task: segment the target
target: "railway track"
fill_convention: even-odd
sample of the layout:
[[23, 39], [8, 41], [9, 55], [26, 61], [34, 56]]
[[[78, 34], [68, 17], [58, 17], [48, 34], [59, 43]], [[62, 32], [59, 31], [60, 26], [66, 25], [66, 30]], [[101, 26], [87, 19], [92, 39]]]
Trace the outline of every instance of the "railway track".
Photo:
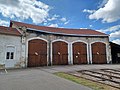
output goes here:
[[98, 70], [82, 70], [74, 72], [70, 72], [68, 73], [77, 77], [81, 77], [92, 81], [97, 82], [111, 86], [115, 88], [120, 89], [120, 71], [119, 70], [111, 69], [102, 69]]

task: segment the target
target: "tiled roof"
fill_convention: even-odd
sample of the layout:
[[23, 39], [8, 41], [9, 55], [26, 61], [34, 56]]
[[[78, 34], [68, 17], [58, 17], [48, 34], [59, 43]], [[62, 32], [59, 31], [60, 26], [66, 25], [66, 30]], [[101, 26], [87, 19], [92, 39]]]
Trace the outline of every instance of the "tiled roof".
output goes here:
[[94, 30], [88, 29], [74, 29], [60, 28], [51, 27], [41, 26], [29, 24], [20, 22], [12, 21], [11, 22], [10, 26], [12, 26], [12, 22], [13, 23], [18, 26], [24, 26], [28, 28], [28, 29], [35, 30], [43, 32], [51, 33], [56, 34], [73, 35], [74, 36], [109, 36], [107, 34], [99, 32]]
[[4, 34], [11, 35], [20, 36], [21, 35], [19, 31], [14, 28], [2, 26], [0, 26], [0, 34]]

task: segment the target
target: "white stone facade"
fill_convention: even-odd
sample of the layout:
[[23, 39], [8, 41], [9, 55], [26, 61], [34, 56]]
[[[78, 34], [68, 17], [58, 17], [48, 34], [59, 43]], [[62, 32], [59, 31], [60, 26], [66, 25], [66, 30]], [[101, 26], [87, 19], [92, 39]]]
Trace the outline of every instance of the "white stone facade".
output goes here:
[[25, 61], [21, 59], [24, 58], [22, 56], [22, 52], [21, 54], [22, 50], [21, 37], [19, 36], [10, 35], [0, 34], [0, 64], [5, 64], [5, 67], [8, 68], [18, 68], [25, 67]]
[[[62, 35], [42, 34], [31, 33], [27, 33], [26, 40], [26, 60], [28, 57], [28, 41], [30, 40], [37, 39], [41, 39], [47, 42], [47, 49], [48, 53], [47, 51], [48, 66], [50, 62], [52, 66], [52, 43], [56, 41], [62, 41], [68, 43], [68, 62], [69, 64], [73, 64], [73, 60], [72, 49], [72, 44], [75, 42], [83, 42], [87, 44], [87, 58], [88, 64], [92, 64], [92, 57], [91, 44], [97, 42], [101, 42], [105, 44], [106, 46], [106, 53], [107, 63], [110, 63], [111, 61], [111, 54], [110, 50], [111, 51], [109, 43], [109, 38], [107, 37], [99, 37], [101, 36], [97, 37], [98, 36], [94, 37], [84, 37], [78, 36], [78, 37]], [[27, 62], [26, 65], [27, 67]]]
[[87, 64], [92, 64], [92, 52], [91, 45], [96, 42], [101, 42], [105, 44], [106, 46], [106, 57], [107, 63], [110, 63], [111, 61], [111, 49], [109, 43], [109, 38], [106, 34], [106, 36], [83, 36], [65, 35], [59, 35], [55, 33], [45, 33], [38, 30], [39, 31], [29, 30], [25, 30], [19, 29], [19, 27], [13, 25], [12, 27], [17, 28], [15, 29], [22, 33], [21, 36], [10, 35], [4, 34], [0, 34], [0, 64], [5, 64], [5, 67], [8, 68], [18, 68], [27, 67], [28, 59], [28, 43], [30, 40], [39, 39], [43, 40], [47, 42], [47, 65], [52, 65], [52, 43], [58, 41], [62, 41], [67, 43], [68, 45], [68, 64], [73, 64], [73, 51], [72, 47], [73, 43], [78, 42], [82, 42], [86, 44], [87, 46]]

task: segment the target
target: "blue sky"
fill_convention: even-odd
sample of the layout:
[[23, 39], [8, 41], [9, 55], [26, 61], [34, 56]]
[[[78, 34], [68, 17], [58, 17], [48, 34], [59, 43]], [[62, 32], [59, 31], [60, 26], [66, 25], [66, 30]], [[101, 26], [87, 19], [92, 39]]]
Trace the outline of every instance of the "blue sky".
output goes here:
[[120, 0], [1, 0], [0, 3], [0, 25], [5, 26], [9, 26], [10, 19], [11, 20], [20, 21], [22, 22], [39, 25], [46, 26], [56, 27], [73, 28], [86, 28], [96, 30], [110, 35], [110, 41], [120, 44], [120, 14], [119, 9], [120, 11], [120, 4], [119, 6]]

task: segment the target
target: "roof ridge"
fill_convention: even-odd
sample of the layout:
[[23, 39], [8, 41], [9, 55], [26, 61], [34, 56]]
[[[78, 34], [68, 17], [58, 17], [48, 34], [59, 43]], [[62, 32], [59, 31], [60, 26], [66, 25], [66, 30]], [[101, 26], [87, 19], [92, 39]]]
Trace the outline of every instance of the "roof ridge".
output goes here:
[[33, 24], [21, 22], [16, 21], [12, 20], [11, 21], [11, 22], [15, 22], [25, 24], [36, 26], [43, 27], [51, 28], [58, 29], [68, 29], [72, 30], [70, 29], [77, 30], [92, 30], [94, 29], [82, 28], [69, 28], [57, 27], [44, 26], [42, 26]]

